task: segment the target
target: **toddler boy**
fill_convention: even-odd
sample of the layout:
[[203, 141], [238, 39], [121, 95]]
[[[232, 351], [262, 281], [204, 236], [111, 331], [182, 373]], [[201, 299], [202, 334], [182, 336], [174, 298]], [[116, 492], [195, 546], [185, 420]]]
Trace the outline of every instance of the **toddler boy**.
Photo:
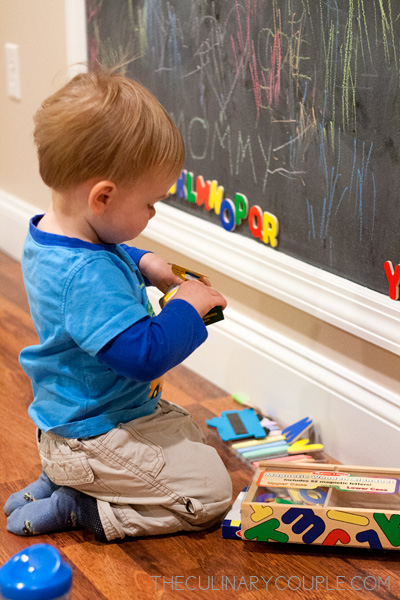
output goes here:
[[[229, 506], [232, 492], [230, 477], [216, 451], [205, 443], [204, 435], [185, 410], [161, 399], [163, 374], [180, 363], [208, 337], [201, 317], [217, 305], [226, 307], [226, 300], [205, 281], [181, 281], [161, 257], [123, 244], [139, 235], [155, 213], [155, 203], [165, 197], [182, 170], [185, 146], [177, 128], [155, 97], [138, 83], [114, 73], [102, 71], [78, 75], [43, 103], [35, 118], [35, 136], [42, 179], [53, 190], [50, 210], [31, 219], [22, 259], [24, 280], [39, 343], [21, 351], [20, 363], [32, 382], [34, 400], [28, 410], [37, 427], [37, 442], [43, 470], [39, 479], [10, 497], [5, 506], [8, 530], [19, 535], [36, 535], [76, 526], [92, 530], [97, 540], [201, 530], [218, 521]], [[146, 285], [154, 285], [164, 292], [175, 283], [180, 290], [156, 317], [146, 296]]]

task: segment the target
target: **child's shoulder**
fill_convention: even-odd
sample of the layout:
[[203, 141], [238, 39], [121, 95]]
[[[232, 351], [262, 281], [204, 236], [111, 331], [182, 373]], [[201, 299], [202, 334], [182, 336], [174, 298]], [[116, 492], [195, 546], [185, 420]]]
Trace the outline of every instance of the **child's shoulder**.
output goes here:
[[117, 256], [115, 247], [110, 245], [92, 244], [79, 239], [64, 236], [44, 231], [36, 227], [35, 217], [31, 221], [24, 247], [22, 257], [22, 266], [25, 277], [38, 277], [40, 272], [40, 278], [52, 278], [66, 280], [78, 271], [85, 268], [101, 268], [105, 263], [110, 267], [115, 267], [121, 259]]

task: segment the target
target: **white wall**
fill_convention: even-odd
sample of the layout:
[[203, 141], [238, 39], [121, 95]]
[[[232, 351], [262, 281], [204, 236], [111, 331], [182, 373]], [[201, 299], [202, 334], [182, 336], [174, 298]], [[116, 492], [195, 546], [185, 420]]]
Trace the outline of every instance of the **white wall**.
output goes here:
[[[32, 136], [33, 126], [32, 116], [45, 98], [56, 90], [65, 80], [67, 73], [67, 58], [66, 53], [64, 3], [58, 0], [41, 0], [32, 4], [24, 0], [2, 0], [1, 5], [0, 32], [0, 51], [2, 55], [0, 61], [0, 188], [45, 208], [49, 201], [49, 193], [39, 178]], [[6, 91], [6, 77], [4, 44], [9, 42], [19, 45], [22, 99], [18, 101], [8, 97]]]
[[[387, 297], [310, 267], [254, 242], [164, 206], [141, 238], [134, 243], [160, 253], [170, 261], [186, 265], [209, 275], [213, 283], [228, 299], [225, 322], [209, 327], [209, 340], [187, 360], [187, 365], [230, 393], [239, 392], [247, 394], [251, 402], [274, 414], [286, 425], [305, 416], [312, 417], [327, 452], [343, 462], [397, 467], [400, 450], [400, 383], [399, 364], [400, 342], [400, 303], [392, 301]], [[44, 98], [61, 85], [70, 73], [69, 65], [79, 61], [82, 54], [82, 0], [66, 0], [65, 4], [51, 0], [42, 0], [27, 12], [25, 0], [3, 0], [0, 27], [0, 48], [7, 42], [19, 43], [21, 54], [22, 101], [17, 102], [6, 97], [4, 62], [0, 60], [0, 248], [19, 258], [29, 217], [35, 212], [45, 210], [49, 201], [49, 193], [38, 177], [35, 153], [31, 137], [33, 114]], [[157, 303], [157, 293], [151, 296]]]

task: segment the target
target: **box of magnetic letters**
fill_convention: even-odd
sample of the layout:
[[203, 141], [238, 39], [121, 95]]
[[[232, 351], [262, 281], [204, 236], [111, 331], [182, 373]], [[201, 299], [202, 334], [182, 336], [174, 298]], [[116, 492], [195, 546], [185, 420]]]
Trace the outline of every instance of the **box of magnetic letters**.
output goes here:
[[338, 545], [379, 549], [400, 549], [400, 469], [390, 469], [324, 464], [287, 464], [271, 463], [260, 463], [241, 505], [241, 539], [246, 540], [272, 542], [313, 544], [331, 546]]

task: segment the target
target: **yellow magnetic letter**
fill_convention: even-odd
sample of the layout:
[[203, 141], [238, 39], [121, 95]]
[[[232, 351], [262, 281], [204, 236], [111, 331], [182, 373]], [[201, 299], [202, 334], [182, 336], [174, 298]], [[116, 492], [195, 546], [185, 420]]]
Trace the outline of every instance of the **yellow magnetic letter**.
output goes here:
[[218, 182], [216, 180], [212, 180], [210, 188], [209, 203], [209, 208], [214, 210], [215, 214], [220, 215], [220, 208], [224, 195], [224, 187], [218, 186]]
[[278, 243], [277, 237], [279, 232], [279, 224], [277, 218], [272, 214], [268, 212], [264, 212], [263, 223], [263, 242], [267, 244], [269, 243], [272, 247], [277, 247]]

